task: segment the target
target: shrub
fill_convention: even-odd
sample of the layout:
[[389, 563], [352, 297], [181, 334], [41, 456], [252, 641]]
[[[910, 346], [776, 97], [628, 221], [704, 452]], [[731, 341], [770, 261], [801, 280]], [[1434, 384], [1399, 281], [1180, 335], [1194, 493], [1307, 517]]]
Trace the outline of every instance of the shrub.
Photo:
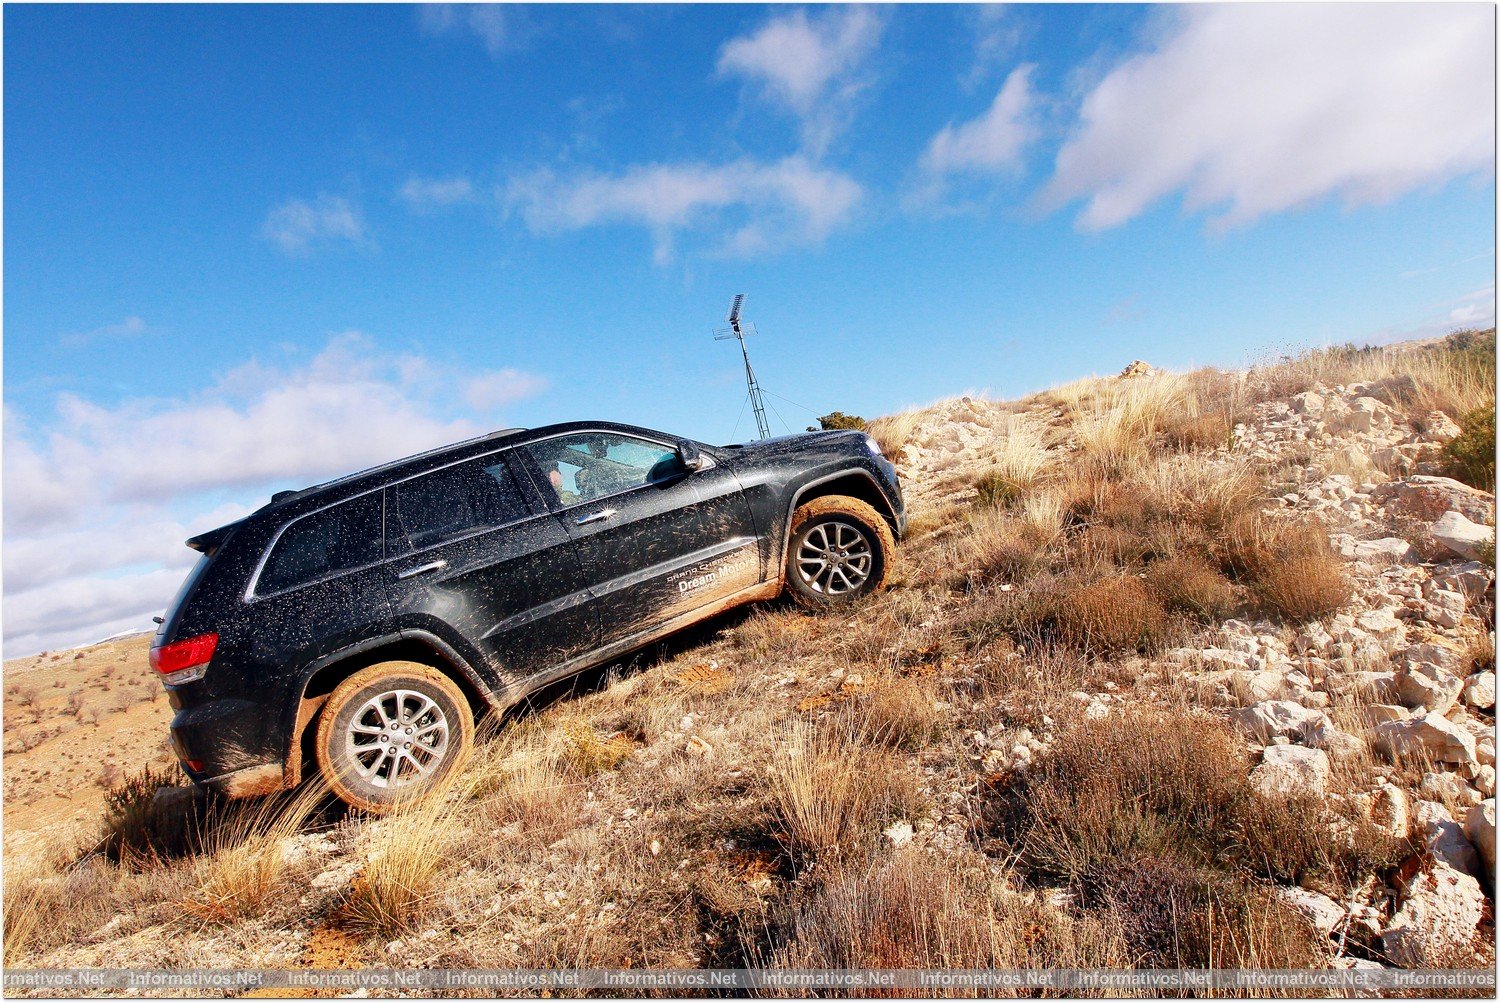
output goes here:
[[1014, 579], [1036, 571], [1045, 563], [1051, 542], [1046, 533], [1033, 523], [998, 511], [989, 510], [976, 513], [969, 520], [968, 532], [954, 541], [949, 569], [966, 574], [982, 583]]
[[616, 769], [635, 750], [635, 744], [627, 735], [619, 734], [603, 737], [588, 723], [578, 720], [567, 727], [560, 765], [565, 774], [578, 778], [584, 778], [603, 772]]
[[938, 738], [947, 727], [947, 718], [937, 705], [936, 696], [931, 686], [914, 677], [902, 677], [872, 688], [869, 693], [849, 703], [843, 713], [852, 734], [868, 742], [895, 750], [912, 751], [922, 748]]
[[1053, 616], [1058, 637], [1064, 642], [1091, 652], [1100, 654], [1155, 649], [1170, 635], [1171, 622], [1165, 608], [1138, 577], [1127, 575], [1105, 578], [1073, 587], [1063, 595]]
[[1146, 573], [1146, 585], [1168, 610], [1187, 614], [1202, 620], [1217, 621], [1228, 617], [1236, 607], [1235, 588], [1204, 558], [1189, 553], [1170, 557], [1152, 563]]
[[939, 859], [922, 850], [909, 846], [864, 868], [843, 870], [809, 895], [789, 898], [772, 919], [772, 944], [750, 953], [750, 963], [766, 967], [806, 969], [875, 969], [918, 968], [999, 969], [1064, 967], [1121, 968], [1129, 963], [1119, 938], [1110, 927], [1094, 918], [1071, 917], [1030, 896], [1016, 894], [985, 870], [973, 854], [956, 854]]
[[[822, 416], [818, 419], [821, 430], [856, 430], [863, 431], [867, 428], [864, 418], [854, 415], [847, 415], [839, 411], [834, 411], [827, 415]], [[816, 431], [820, 429], [809, 427], [808, 431]]]
[[1353, 585], [1338, 560], [1330, 555], [1314, 553], [1303, 556], [1287, 557], [1256, 574], [1252, 587], [1262, 606], [1285, 619], [1295, 623], [1305, 622], [1333, 613], [1347, 605], [1353, 596]]
[[1163, 414], [1159, 420], [1159, 431], [1167, 445], [1175, 449], [1186, 451], [1228, 446], [1231, 442], [1231, 424], [1227, 415], [1217, 411], [1199, 412], [1195, 409]]
[[1211, 847], [1234, 817], [1236, 805], [1248, 795], [1247, 757], [1239, 738], [1221, 720], [1187, 712], [1145, 710], [1117, 713], [1066, 729], [1051, 749], [1001, 802], [997, 822], [1022, 852], [1022, 861], [1040, 872], [1074, 880], [1128, 858], [1174, 856], [1194, 862], [1212, 857]]
[[1169, 857], [1144, 856], [1102, 866], [1084, 877], [1084, 902], [1115, 917], [1126, 946], [1141, 968], [1218, 968], [1225, 967], [1310, 968], [1325, 960], [1305, 921], [1267, 888]]
[[1449, 476], [1486, 491], [1494, 492], [1496, 488], [1495, 458], [1496, 454], [1495, 411], [1493, 405], [1468, 412], [1461, 421], [1462, 433], [1444, 446], [1445, 471]]
[[978, 504], [991, 507], [1006, 506], [1018, 500], [1022, 494], [1024, 486], [1013, 480], [998, 469], [992, 469], [980, 475], [974, 482]]
[[105, 793], [104, 832], [102, 848], [109, 859], [116, 861], [154, 860], [166, 856], [176, 856], [191, 851], [201, 821], [193, 810], [186, 817], [168, 814], [153, 807], [160, 789], [184, 786], [181, 775], [175, 771], [156, 771], [149, 765], [141, 771], [129, 776]]

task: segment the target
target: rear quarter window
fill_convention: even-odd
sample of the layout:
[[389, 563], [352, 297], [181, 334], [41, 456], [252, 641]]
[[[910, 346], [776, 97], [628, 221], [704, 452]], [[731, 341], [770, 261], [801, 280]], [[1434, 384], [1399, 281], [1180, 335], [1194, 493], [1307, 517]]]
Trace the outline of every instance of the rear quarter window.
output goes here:
[[382, 532], [382, 495], [378, 492], [353, 499], [303, 517], [289, 524], [277, 539], [256, 584], [255, 594], [264, 595], [289, 589], [378, 561], [383, 555]]

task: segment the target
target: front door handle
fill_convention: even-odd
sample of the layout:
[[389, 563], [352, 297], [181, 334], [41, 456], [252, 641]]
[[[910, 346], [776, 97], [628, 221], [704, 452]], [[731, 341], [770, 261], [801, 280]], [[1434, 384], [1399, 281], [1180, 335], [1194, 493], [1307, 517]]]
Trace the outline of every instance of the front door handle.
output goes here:
[[420, 575], [440, 570], [448, 565], [446, 560], [438, 560], [402, 571], [397, 574], [397, 579], [407, 579]]
[[617, 510], [611, 508], [599, 511], [589, 515], [581, 516], [576, 520], [576, 525], [583, 525], [594, 522], [605, 520], [615, 515]]

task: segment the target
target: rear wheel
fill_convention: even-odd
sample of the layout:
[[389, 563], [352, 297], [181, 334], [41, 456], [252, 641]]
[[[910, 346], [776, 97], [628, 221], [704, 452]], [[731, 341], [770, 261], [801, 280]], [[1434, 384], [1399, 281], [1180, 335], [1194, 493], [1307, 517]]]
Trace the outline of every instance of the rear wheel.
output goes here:
[[461, 690], [449, 677], [429, 666], [411, 662], [383, 662], [361, 670], [339, 684], [321, 710], [316, 737], [316, 752], [321, 773], [335, 794], [353, 807], [379, 812], [421, 797], [462, 766], [470, 755], [475, 727], [471, 710]]
[[798, 603], [810, 608], [826, 608], [850, 603], [884, 586], [895, 549], [894, 537], [887, 522], [872, 506], [855, 498], [837, 495], [821, 497], [799, 507], [793, 514], [787, 554], [786, 580], [788, 591]]

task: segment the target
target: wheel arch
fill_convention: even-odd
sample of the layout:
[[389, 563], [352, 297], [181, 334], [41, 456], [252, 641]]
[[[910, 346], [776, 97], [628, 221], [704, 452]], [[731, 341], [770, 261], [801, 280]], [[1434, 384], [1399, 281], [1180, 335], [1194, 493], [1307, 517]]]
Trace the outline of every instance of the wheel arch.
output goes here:
[[848, 496], [867, 503], [887, 521], [894, 536], [900, 537], [899, 521], [894, 506], [871, 474], [863, 470], [846, 470], [813, 480], [803, 485], [793, 493], [786, 510], [781, 530], [777, 558], [777, 567], [783, 566], [786, 560], [786, 548], [790, 540], [792, 517], [798, 507], [818, 498], [833, 495]]
[[300, 783], [306, 764], [313, 761], [312, 743], [316, 730], [313, 726], [324, 704], [337, 686], [355, 673], [371, 665], [387, 661], [410, 661], [430, 666], [452, 679], [464, 694], [476, 716], [485, 709], [502, 710], [507, 704], [448, 643], [428, 631], [407, 629], [394, 634], [370, 639], [338, 650], [314, 661], [304, 671], [297, 688], [286, 759], [284, 786], [290, 788]]

